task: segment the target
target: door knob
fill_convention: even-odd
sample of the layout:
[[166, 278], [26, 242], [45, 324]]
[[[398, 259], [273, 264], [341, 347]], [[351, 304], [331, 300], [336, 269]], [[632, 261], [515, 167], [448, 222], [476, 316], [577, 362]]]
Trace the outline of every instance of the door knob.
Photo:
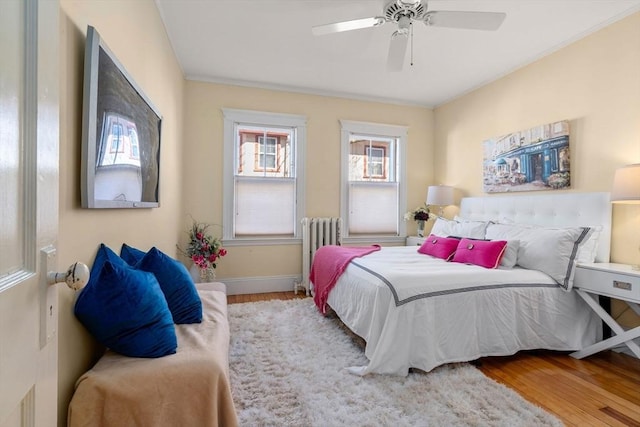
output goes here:
[[47, 272], [47, 281], [49, 285], [52, 285], [61, 282], [65, 282], [69, 288], [77, 291], [83, 288], [88, 282], [90, 275], [89, 269], [85, 263], [76, 262], [69, 266], [67, 272]]

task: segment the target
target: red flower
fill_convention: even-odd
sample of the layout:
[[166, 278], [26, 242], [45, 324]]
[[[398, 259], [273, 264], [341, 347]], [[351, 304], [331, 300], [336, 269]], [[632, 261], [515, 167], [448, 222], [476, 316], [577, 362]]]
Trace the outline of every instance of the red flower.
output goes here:
[[219, 258], [227, 254], [227, 251], [221, 247], [221, 240], [207, 233], [208, 224], [202, 223], [198, 223], [194, 221], [188, 233], [189, 237], [188, 246], [184, 249], [177, 245], [178, 250], [187, 257], [197, 266], [201, 269], [214, 269], [217, 267], [216, 262]]

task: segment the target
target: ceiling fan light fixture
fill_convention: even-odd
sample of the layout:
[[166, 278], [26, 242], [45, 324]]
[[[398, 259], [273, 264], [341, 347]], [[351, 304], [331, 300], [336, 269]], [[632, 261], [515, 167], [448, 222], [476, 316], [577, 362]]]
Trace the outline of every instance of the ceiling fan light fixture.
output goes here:
[[396, 0], [397, 4], [401, 7], [414, 6], [421, 2], [419, 1], [421, 0]]
[[411, 24], [411, 20], [409, 17], [405, 16], [401, 16], [398, 20], [398, 30], [395, 32], [404, 35], [408, 35], [410, 26]]
[[388, 0], [384, 7], [384, 16], [388, 22], [398, 22], [401, 17], [405, 16], [411, 19], [422, 19], [422, 17], [426, 11], [426, 0], [420, 0], [416, 1], [412, 0]]

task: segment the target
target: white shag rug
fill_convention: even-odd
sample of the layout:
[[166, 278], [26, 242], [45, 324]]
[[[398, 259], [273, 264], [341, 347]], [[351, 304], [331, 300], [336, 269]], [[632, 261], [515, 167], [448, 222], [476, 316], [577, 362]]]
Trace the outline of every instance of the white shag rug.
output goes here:
[[228, 305], [231, 336], [230, 361], [231, 384], [236, 408], [241, 426], [480, 426], [562, 426], [561, 422], [550, 414], [523, 399], [517, 393], [485, 376], [478, 369], [466, 363], [446, 365], [429, 372], [412, 372], [406, 377], [379, 375], [357, 376], [346, 372], [345, 367], [367, 365], [362, 347], [342, 329], [337, 319], [323, 317], [316, 309], [311, 298], [284, 301], [279, 300]]

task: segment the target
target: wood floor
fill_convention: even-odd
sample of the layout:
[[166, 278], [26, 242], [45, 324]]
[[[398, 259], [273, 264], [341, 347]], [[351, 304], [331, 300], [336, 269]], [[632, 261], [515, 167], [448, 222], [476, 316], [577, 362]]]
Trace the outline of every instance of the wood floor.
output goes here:
[[[605, 351], [581, 360], [577, 360], [564, 353], [543, 351], [519, 352], [510, 357], [486, 357], [473, 363], [486, 375], [518, 392], [524, 398], [554, 414], [568, 426], [629, 426], [640, 427], [640, 361], [630, 356], [609, 351]], [[304, 298], [304, 294], [295, 295], [291, 292], [272, 293], [228, 296], [228, 303], [240, 303], [276, 299]]]
[[489, 377], [510, 387], [526, 399], [554, 414], [568, 426], [640, 426], [640, 361], [630, 356], [610, 351], [605, 351], [581, 360], [575, 359], [564, 353], [544, 351], [521, 352], [513, 356], [505, 357], [490, 357], [481, 359], [476, 366]]

